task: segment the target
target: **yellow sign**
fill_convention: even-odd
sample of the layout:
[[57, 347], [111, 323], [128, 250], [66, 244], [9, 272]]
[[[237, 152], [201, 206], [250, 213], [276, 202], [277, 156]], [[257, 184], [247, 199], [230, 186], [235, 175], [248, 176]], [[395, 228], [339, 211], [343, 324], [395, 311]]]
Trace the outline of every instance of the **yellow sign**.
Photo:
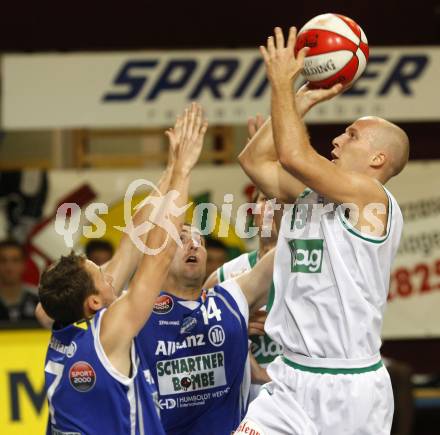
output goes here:
[[51, 331], [39, 330], [21, 330], [19, 331], [0, 331], [0, 427], [0, 433], [6, 435], [37, 435], [45, 433], [48, 415], [47, 401], [44, 389], [44, 362]]

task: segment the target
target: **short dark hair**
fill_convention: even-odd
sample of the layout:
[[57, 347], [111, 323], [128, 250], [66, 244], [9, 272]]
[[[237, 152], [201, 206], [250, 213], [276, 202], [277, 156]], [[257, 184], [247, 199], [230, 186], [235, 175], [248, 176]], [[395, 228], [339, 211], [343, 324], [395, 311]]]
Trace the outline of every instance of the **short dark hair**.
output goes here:
[[5, 239], [0, 241], [0, 250], [1, 250], [5, 248], [14, 248], [20, 251], [21, 254], [24, 260], [25, 256], [26, 258], [26, 253], [25, 249], [23, 245], [17, 241], [13, 239]]
[[62, 325], [68, 325], [84, 318], [84, 301], [89, 295], [97, 293], [92, 278], [84, 267], [86, 259], [83, 255], [79, 255], [72, 252], [67, 256], [62, 256], [58, 262], [47, 269], [42, 275], [39, 287], [39, 295], [42, 306], [47, 315]]
[[104, 239], [94, 239], [96, 240], [91, 240], [86, 244], [85, 251], [87, 257], [90, 258], [91, 255], [93, 251], [102, 250], [106, 251], [113, 255], [114, 251], [113, 245], [108, 241]]
[[224, 250], [226, 253], [228, 252], [228, 248], [223, 242], [218, 239], [207, 237], [206, 240], [206, 248], [209, 249], [209, 248], [220, 249]]

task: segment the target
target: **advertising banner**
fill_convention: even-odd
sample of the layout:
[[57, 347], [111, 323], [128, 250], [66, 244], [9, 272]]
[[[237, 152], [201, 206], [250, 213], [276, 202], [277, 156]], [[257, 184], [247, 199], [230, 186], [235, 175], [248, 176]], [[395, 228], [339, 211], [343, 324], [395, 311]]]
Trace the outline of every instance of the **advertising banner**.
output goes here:
[[50, 332], [42, 330], [21, 330], [13, 331], [5, 330], [0, 332], [0, 387], [1, 404], [0, 409], [0, 430], [1, 434], [15, 435], [41, 434], [45, 433], [48, 417], [48, 409], [44, 384], [44, 363], [49, 340]]
[[[2, 129], [60, 128], [80, 128], [167, 127], [189, 101], [196, 100], [201, 102], [211, 125], [234, 125], [245, 124], [249, 116], [269, 113], [269, 88], [262, 59], [257, 49], [234, 50], [118, 52], [112, 53], [32, 54], [4, 55], [2, 65]], [[397, 121], [440, 120], [439, 102], [440, 87], [435, 85], [440, 74], [440, 47], [399, 47], [373, 48], [366, 70], [353, 87], [341, 96], [318, 107], [309, 114], [307, 120], [312, 123], [347, 122], [364, 115], [375, 115]]]

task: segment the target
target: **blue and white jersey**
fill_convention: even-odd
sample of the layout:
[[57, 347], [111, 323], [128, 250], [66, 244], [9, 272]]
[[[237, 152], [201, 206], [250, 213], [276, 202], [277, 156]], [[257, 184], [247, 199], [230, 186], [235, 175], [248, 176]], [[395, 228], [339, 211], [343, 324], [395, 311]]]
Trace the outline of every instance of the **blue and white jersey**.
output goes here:
[[196, 435], [200, 434], [221, 435], [230, 435], [238, 426], [246, 411], [249, 393], [250, 375], [248, 368], [248, 336], [247, 332], [248, 312], [247, 301], [236, 281], [232, 280], [208, 290], [203, 290], [197, 300], [184, 300], [163, 291], [157, 300], [150, 318], [138, 337], [138, 342], [141, 348], [154, 377], [158, 390], [162, 422], [167, 435]]
[[47, 434], [60, 435], [64, 434], [75, 435], [110, 434], [133, 435], [152, 434], [164, 434], [154, 397], [157, 393], [152, 376], [138, 351], [135, 339], [131, 348], [132, 372], [130, 377], [123, 375], [114, 368], [106, 356], [99, 339], [100, 324], [105, 309], [98, 312], [89, 322], [81, 322], [53, 331], [46, 358], [45, 371], [45, 381], [50, 413]]

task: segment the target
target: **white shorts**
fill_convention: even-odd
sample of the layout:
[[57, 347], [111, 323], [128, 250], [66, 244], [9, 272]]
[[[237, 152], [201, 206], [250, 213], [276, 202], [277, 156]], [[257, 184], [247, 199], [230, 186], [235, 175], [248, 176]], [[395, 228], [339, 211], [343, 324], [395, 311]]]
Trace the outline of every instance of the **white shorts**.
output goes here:
[[235, 434], [264, 435], [390, 435], [394, 404], [390, 379], [387, 371], [380, 362], [359, 373], [358, 369], [347, 369], [340, 375], [336, 369], [307, 371], [308, 367], [294, 368], [295, 363], [288, 362], [280, 356], [267, 368], [272, 381], [262, 387], [258, 396], [250, 405], [246, 415]]

